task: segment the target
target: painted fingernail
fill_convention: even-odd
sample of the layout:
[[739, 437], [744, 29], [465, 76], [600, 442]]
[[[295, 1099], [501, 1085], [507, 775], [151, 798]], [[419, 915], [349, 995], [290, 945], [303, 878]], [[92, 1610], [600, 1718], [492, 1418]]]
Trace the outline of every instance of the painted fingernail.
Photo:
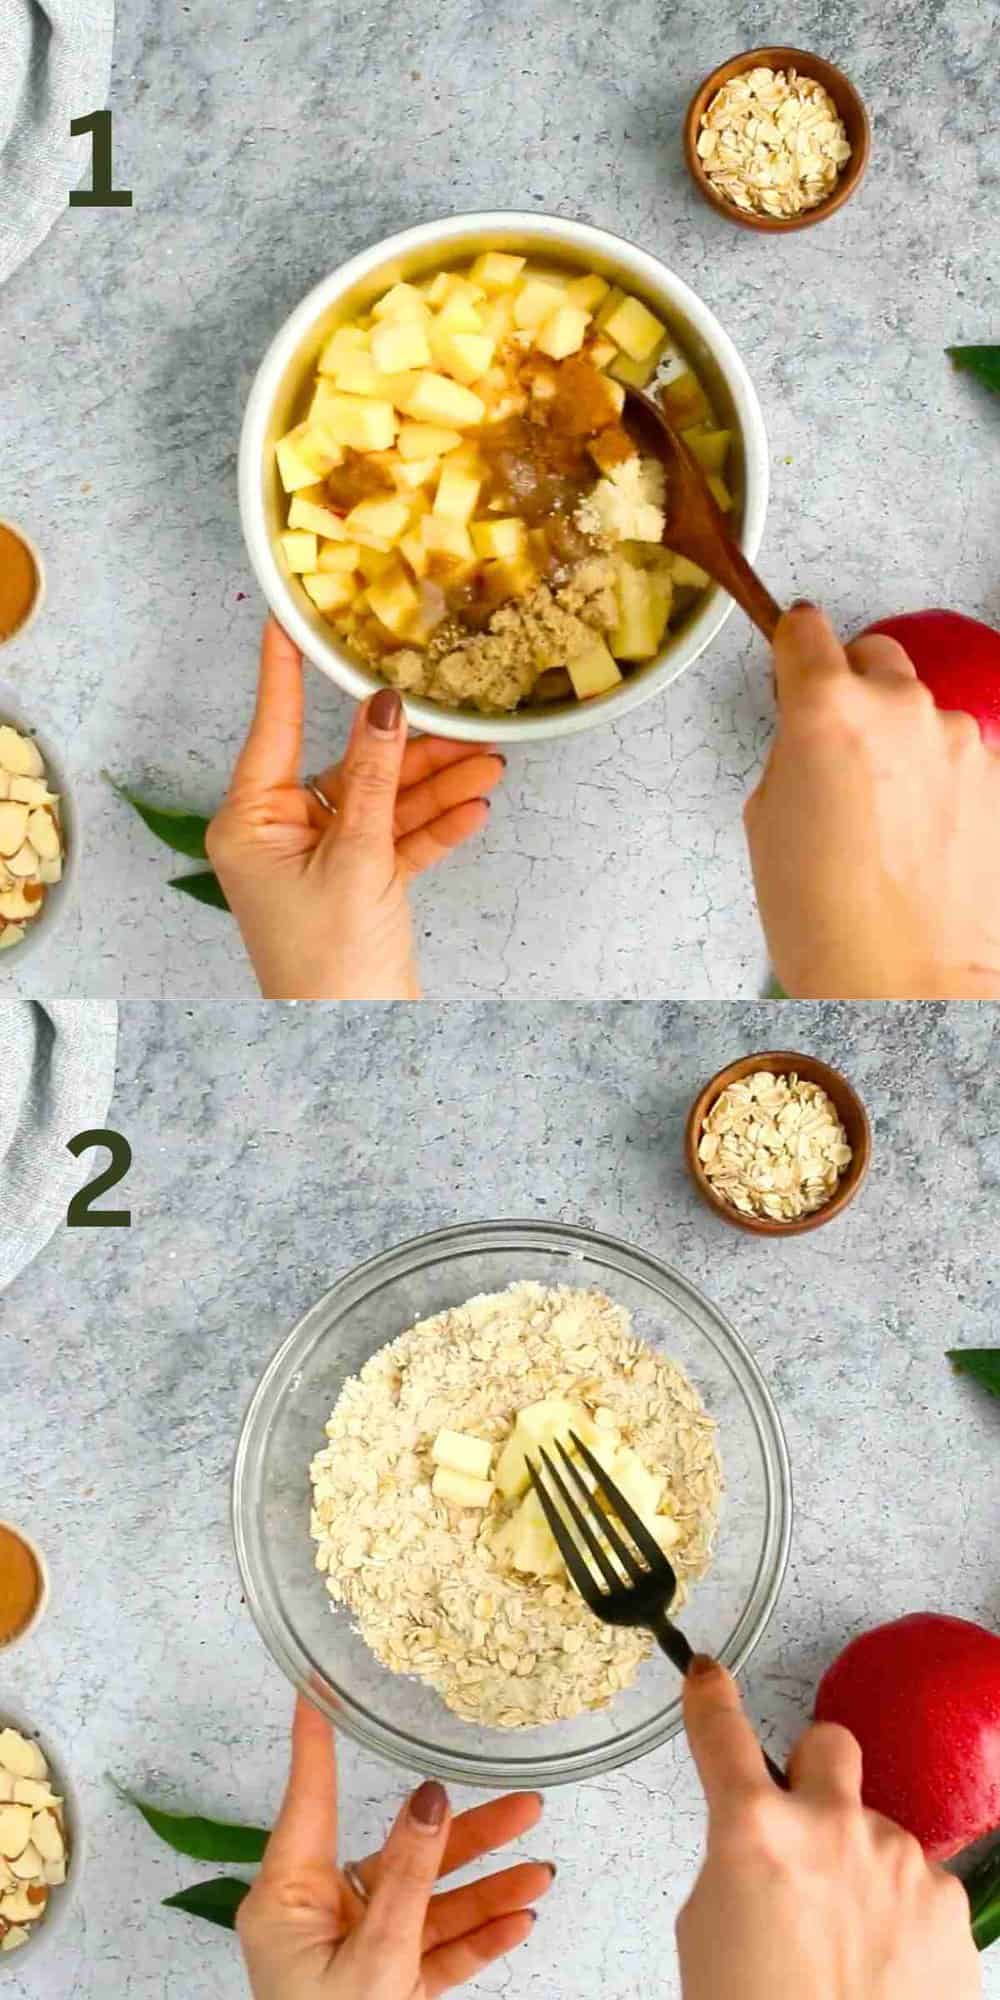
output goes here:
[[524, 1913], [529, 1917], [532, 1924], [537, 1923], [539, 1912], [533, 1908], [528, 1908]]
[[394, 735], [398, 727], [402, 710], [400, 695], [393, 689], [386, 688], [381, 690], [372, 698], [367, 715], [368, 727], [376, 734], [386, 736]]
[[409, 1818], [420, 1831], [435, 1831], [441, 1826], [448, 1807], [448, 1798], [444, 1788], [438, 1781], [426, 1780], [414, 1794], [409, 1803]]
[[793, 601], [789, 608], [792, 611], [817, 611], [819, 607], [812, 600], [802, 599], [798, 599]]
[[692, 1660], [688, 1669], [688, 1678], [695, 1679], [703, 1677], [715, 1672], [717, 1664], [711, 1657], [703, 1655], [695, 1655]]
[[542, 1864], [548, 1869], [553, 1880], [556, 1878], [558, 1872], [557, 1865], [551, 1860]]
[[508, 760], [507, 756], [498, 752], [495, 754], [503, 767], [506, 768], [508, 764]]

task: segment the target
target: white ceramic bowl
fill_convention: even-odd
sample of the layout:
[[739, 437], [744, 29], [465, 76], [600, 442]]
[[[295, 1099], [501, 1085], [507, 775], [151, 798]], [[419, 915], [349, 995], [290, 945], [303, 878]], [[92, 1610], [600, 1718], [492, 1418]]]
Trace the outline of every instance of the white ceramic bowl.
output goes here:
[[21, 942], [0, 954], [0, 986], [5, 975], [19, 969], [31, 955], [45, 948], [68, 909], [75, 893], [81, 836], [79, 821], [64, 762], [46, 727], [44, 713], [44, 696], [36, 700], [7, 682], [0, 681], [0, 723], [9, 723], [20, 732], [34, 737], [43, 758], [50, 789], [59, 795], [65, 849], [62, 880], [47, 890], [42, 914], [31, 921]]
[[38, 1742], [48, 1764], [52, 1791], [63, 1798], [68, 1847], [66, 1883], [51, 1891], [44, 1917], [34, 1926], [28, 1942], [16, 1951], [0, 1954], [0, 1981], [5, 1974], [29, 1978], [42, 1953], [63, 1934], [72, 1918], [85, 1860], [85, 1836], [78, 1792], [70, 1776], [61, 1744], [16, 1705], [12, 1705], [0, 1690], [0, 1728], [11, 1727]]
[[[340, 686], [361, 700], [383, 683], [343, 648], [275, 552], [275, 539], [284, 524], [284, 500], [274, 461], [274, 443], [296, 420], [313, 363], [333, 327], [365, 309], [393, 281], [420, 277], [445, 264], [456, 265], [485, 249], [507, 249], [601, 273], [639, 294], [668, 326], [707, 385], [723, 422], [735, 431], [737, 446], [733, 482], [740, 513], [740, 542], [751, 562], [762, 539], [768, 491], [767, 445], [761, 411], [746, 368], [719, 322], [690, 288], [651, 254], [605, 231], [564, 218], [528, 212], [489, 212], [447, 218], [408, 229], [369, 248], [337, 269], [312, 290], [281, 327], [258, 369], [245, 410], [239, 453], [239, 505], [248, 552], [267, 603], [303, 653]], [[725, 592], [713, 585], [656, 659], [629, 674], [620, 687], [590, 701], [517, 712], [501, 719], [408, 697], [405, 706], [412, 726], [453, 738], [510, 742], [565, 736], [611, 721], [667, 686], [705, 650], [734, 607]]]

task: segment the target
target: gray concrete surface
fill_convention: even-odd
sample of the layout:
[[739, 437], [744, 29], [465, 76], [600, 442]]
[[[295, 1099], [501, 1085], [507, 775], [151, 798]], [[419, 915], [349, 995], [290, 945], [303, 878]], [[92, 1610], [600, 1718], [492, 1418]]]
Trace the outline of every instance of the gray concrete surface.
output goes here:
[[[253, 991], [232, 927], [165, 889], [170, 862], [105, 789], [102, 766], [175, 800], [211, 805], [219, 796], [250, 707], [260, 610], [237, 528], [233, 473], [241, 407], [256, 361], [287, 312], [322, 274], [377, 236], [437, 213], [508, 204], [581, 216], [642, 242], [686, 278], [718, 313], [747, 361], [765, 407], [775, 491], [760, 564], [777, 594], [822, 597], [845, 630], [887, 611], [943, 602], [1000, 621], [998, 413], [985, 393], [952, 375], [944, 344], [996, 337], [994, 233], [1000, 138], [993, 113], [996, 9], [967, 0], [915, 0], [900, 10], [802, 4], [785, 31], [845, 65], [862, 89], [875, 122], [874, 160], [863, 192], [830, 224], [777, 241], [733, 228], [697, 200], [679, 157], [680, 116], [692, 87], [716, 61], [777, 32], [763, 4], [684, 6], [625, 0], [608, 12], [566, 1], [469, 9], [462, 0], [356, 0], [333, 9], [136, 2], [120, 9], [113, 90], [116, 178], [135, 192], [132, 210], [73, 210], [0, 297], [0, 513], [21, 517], [45, 548], [52, 590], [45, 618], [2, 667], [31, 690], [76, 773], [89, 832], [80, 916], [30, 968], [4, 963], [3, 978], [48, 993], [221, 998]], [[514, 757], [487, 836], [420, 893], [427, 988], [438, 997], [730, 996], [760, 992], [764, 970], [738, 816], [772, 727], [764, 651], [735, 614], [712, 651], [676, 688], [617, 727]], [[311, 760], [323, 761], [344, 739], [350, 704], [314, 674], [309, 693]]]
[[[39, 1633], [0, 1667], [0, 1695], [37, 1715], [66, 1746], [85, 1801], [91, 1851], [73, 1933], [25, 1978], [4, 1960], [2, 1990], [17, 2000], [238, 2000], [246, 1992], [232, 1941], [159, 1906], [159, 1899], [208, 1871], [173, 1857], [115, 1800], [107, 1773], [169, 1804], [265, 1823], [277, 1803], [285, 1761], [290, 1694], [242, 1608], [228, 1529], [228, 1474], [241, 1413], [258, 1373], [295, 1319], [345, 1269], [387, 1244], [443, 1223], [508, 1214], [584, 1220], [659, 1253], [719, 1304], [750, 1342], [780, 1407], [792, 1458], [798, 1511], [786, 1588], [747, 1677], [750, 1708], [779, 1755], [799, 1730], [820, 1669], [856, 1629], [918, 1607], [1000, 1623], [995, 1555], [1000, 1446], [996, 1407], [945, 1363], [948, 1345], [996, 1344], [996, 1225], [1000, 1192], [1000, 1010], [983, 1007], [551, 1007], [517, 1013], [469, 1002], [447, 1010], [249, 1007], [239, 1013], [138, 1004], [123, 1010], [118, 1088], [110, 1120], [132, 1140], [131, 1230], [63, 1230], [0, 1301], [0, 1378], [8, 1385], [0, 1416], [5, 1512], [30, 1526], [52, 1563], [52, 1606]], [[532, 2000], [643, 2000], [676, 1994], [670, 1925], [695, 1869], [703, 1818], [687, 1754], [674, 1744], [614, 1776], [553, 1795], [532, 1851], [559, 1861], [555, 1893], [515, 1966], [492, 1971], [475, 1990]], [[839, 1062], [861, 1090], [874, 1120], [875, 1164], [864, 1195], [829, 1229], [778, 1245], [728, 1230], [697, 1201], [680, 1164], [682, 1121], [698, 1084], [728, 1057], [780, 1040]], [[342, 1744], [344, 1853], [378, 1841], [406, 1780]], [[1000, 2000], [1000, 1948], [983, 1960], [988, 1997]]]

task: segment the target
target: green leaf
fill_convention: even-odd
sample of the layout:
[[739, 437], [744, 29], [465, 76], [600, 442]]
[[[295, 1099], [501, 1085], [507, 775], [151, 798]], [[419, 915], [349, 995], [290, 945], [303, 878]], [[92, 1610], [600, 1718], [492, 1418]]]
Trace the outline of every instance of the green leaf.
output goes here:
[[970, 1348], [949, 1350], [947, 1354], [957, 1372], [969, 1374], [991, 1393], [1000, 1397], [1000, 1349]]
[[221, 885], [213, 872], [210, 871], [171, 879], [168, 885], [204, 904], [225, 911], [229, 911], [229, 906]]
[[126, 1790], [121, 1795], [137, 1808], [153, 1831], [177, 1852], [200, 1860], [246, 1864], [260, 1862], [269, 1836], [266, 1830], [210, 1820], [202, 1817], [170, 1814], [149, 1804]]
[[176, 1908], [228, 1930], [234, 1931], [238, 1909], [249, 1891], [250, 1884], [234, 1878], [221, 1877], [194, 1886], [162, 1900], [165, 1908]]
[[989, 388], [1000, 393], [1000, 345], [962, 345], [949, 347], [946, 351], [958, 369], [972, 373]]
[[965, 1885], [969, 1897], [973, 1939], [981, 1952], [1000, 1938], [1000, 1847], [997, 1847], [980, 1862], [967, 1879]]
[[128, 788], [119, 784], [105, 771], [104, 776], [118, 796], [130, 804], [157, 838], [174, 851], [190, 858], [202, 860], [206, 858], [205, 838], [209, 822], [207, 817], [182, 809], [176, 809], [155, 805]]

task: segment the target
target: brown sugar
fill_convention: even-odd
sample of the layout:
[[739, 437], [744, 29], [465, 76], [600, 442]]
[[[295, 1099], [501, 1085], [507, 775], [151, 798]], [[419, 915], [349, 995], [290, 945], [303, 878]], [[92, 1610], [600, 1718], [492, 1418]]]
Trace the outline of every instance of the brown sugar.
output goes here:
[[35, 602], [39, 585], [38, 571], [32, 554], [20, 536], [9, 526], [0, 523], [0, 644], [12, 637], [27, 618]]

